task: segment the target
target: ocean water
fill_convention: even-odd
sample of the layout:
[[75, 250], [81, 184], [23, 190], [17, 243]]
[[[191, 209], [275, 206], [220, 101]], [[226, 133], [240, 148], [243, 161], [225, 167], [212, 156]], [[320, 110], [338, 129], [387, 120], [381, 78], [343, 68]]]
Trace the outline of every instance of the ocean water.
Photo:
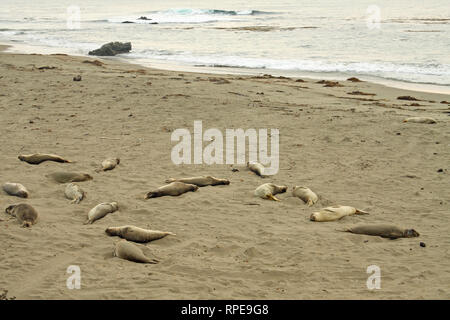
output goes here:
[[[450, 93], [450, 0], [335, 0], [291, 0], [269, 1], [265, 0], [245, 1], [229, 0], [219, 1], [195, 0], [191, 1], [173, 0], [158, 1], [146, 0], [117, 1], [113, 0], [39, 0], [0, 0], [0, 43], [27, 44], [35, 51], [45, 50], [83, 55], [109, 41], [132, 41], [133, 51], [121, 57], [130, 61], [150, 66], [158, 63], [189, 67], [239, 68], [276, 71], [280, 73], [322, 76], [326, 73], [343, 77], [350, 75], [371, 80], [392, 80], [415, 84], [430, 84]], [[138, 19], [145, 16], [148, 20]]]

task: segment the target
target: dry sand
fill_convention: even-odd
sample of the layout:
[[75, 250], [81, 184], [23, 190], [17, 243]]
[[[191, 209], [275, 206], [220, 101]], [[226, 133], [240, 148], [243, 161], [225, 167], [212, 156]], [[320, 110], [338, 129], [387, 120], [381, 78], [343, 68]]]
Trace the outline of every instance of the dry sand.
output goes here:
[[[450, 166], [449, 104], [440, 104], [450, 96], [399, 90], [369, 83], [340, 82], [344, 87], [326, 87], [311, 79], [300, 82], [290, 79], [239, 77], [162, 71], [106, 60], [104, 67], [82, 62], [88, 58], [59, 55], [24, 55], [2, 53], [0, 57], [0, 130], [1, 150], [0, 182], [20, 182], [30, 190], [31, 198], [23, 200], [0, 193], [1, 210], [12, 203], [27, 202], [40, 212], [40, 221], [30, 229], [21, 228], [18, 222], [2, 212], [0, 224], [0, 287], [20, 299], [332, 299], [450, 298]], [[174, 165], [171, 160], [171, 132], [179, 127], [193, 130], [194, 120], [203, 120], [203, 128], [278, 128], [280, 132], [280, 169], [278, 175], [263, 179], [238, 165], [240, 172], [232, 172], [230, 165]], [[116, 239], [103, 233], [107, 227], [127, 224], [174, 232], [178, 236], [170, 236], [143, 246], [145, 253], [160, 260], [157, 265], [143, 265], [111, 257]], [[205, 174], [231, 179], [230, 186], [207, 187], [180, 196], [143, 200], [145, 192], [163, 185], [166, 178], [195, 176]], [[390, 240], [335, 231], [359, 223], [392, 223], [420, 231], [420, 238]], [[87, 192], [87, 198], [78, 205], [72, 205], [64, 196], [64, 186], [52, 182], [44, 175], [61, 170], [88, 172], [95, 177], [92, 181], [79, 183]], [[369, 216], [351, 216], [336, 222], [320, 223], [308, 221], [311, 212], [331, 204], [350, 205], [369, 212]], [[35, 152], [55, 153], [77, 162], [72, 164], [46, 163], [36, 166], [18, 161], [17, 155]], [[265, 181], [289, 186], [288, 193], [279, 195], [281, 203], [254, 198], [253, 190]], [[121, 209], [90, 225], [83, 225], [88, 211], [97, 204], [117, 200]], [[293, 185], [306, 185], [322, 197], [311, 209], [290, 194]], [[71, 264], [81, 267], [81, 290], [70, 290], [66, 288], [67, 269]], [[381, 290], [368, 290], [366, 267], [377, 264], [381, 269]], [[96, 173], [101, 161], [110, 156], [119, 157], [122, 163], [113, 171]], [[439, 123], [432, 125], [401, 123], [409, 116], [433, 116]], [[396, 96], [409, 95], [425, 101], [399, 101]], [[358, 90], [375, 96], [346, 94]], [[79, 74], [83, 77], [79, 83], [71, 79]], [[39, 70], [43, 65], [57, 68]]]

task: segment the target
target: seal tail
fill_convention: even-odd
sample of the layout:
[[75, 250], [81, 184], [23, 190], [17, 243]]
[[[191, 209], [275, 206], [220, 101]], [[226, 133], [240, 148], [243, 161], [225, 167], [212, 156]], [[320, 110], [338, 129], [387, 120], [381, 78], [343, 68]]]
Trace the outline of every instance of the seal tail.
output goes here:
[[342, 232], [350, 232], [350, 229], [346, 228], [344, 229], [335, 229], [335, 231]]
[[277, 198], [273, 195], [269, 194], [271, 195], [267, 195], [267, 199], [269, 199], [275, 201], [281, 201], [281, 200]]
[[152, 264], [156, 264], [160, 262], [156, 259], [153, 259], [147, 258], [145, 262], [145, 263]]
[[176, 181], [176, 179], [172, 178], [168, 178], [170, 179], [166, 179], [165, 182], [166, 183], [171, 183]]
[[364, 215], [368, 214], [370, 213], [360, 210], [356, 209], [356, 210], [355, 214]]

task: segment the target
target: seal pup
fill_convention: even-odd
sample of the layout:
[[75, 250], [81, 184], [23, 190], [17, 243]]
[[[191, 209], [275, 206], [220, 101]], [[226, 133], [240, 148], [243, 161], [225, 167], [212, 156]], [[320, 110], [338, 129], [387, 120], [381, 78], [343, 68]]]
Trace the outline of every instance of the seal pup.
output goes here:
[[327, 207], [322, 209], [318, 212], [314, 212], [310, 217], [310, 221], [322, 222], [335, 221], [340, 219], [346, 216], [357, 214], [363, 215], [368, 213], [350, 206], [346, 206], [336, 205], [338, 206]]
[[109, 158], [105, 160], [104, 160], [101, 165], [101, 168], [97, 169], [96, 172], [113, 170], [116, 166], [120, 164], [120, 159], [118, 158]]
[[23, 198], [27, 198], [29, 197], [29, 193], [27, 189], [21, 184], [17, 183], [5, 183], [3, 186], [3, 190], [8, 194], [14, 196], [20, 197]]
[[30, 205], [26, 204], [22, 204], [14, 205], [10, 205], [10, 206], [6, 208], [5, 212], [15, 217], [22, 223], [22, 227], [30, 227], [35, 224], [36, 224], [38, 217], [39, 216], [37, 211]]
[[70, 183], [66, 186], [65, 191], [65, 195], [67, 199], [72, 200], [71, 203], [77, 204], [81, 202], [85, 197], [85, 195], [86, 193], [77, 185], [73, 183]]
[[402, 238], [407, 238], [418, 237], [421, 235], [413, 229], [408, 229], [400, 228], [396, 226], [392, 225], [361, 225], [359, 226], [352, 227], [344, 230], [340, 230], [340, 231], [373, 236], [379, 236], [385, 238], [393, 239]]
[[435, 119], [427, 117], [411, 117], [404, 120], [402, 121], [404, 122], [417, 123], [430, 124], [434, 124], [438, 122]]
[[267, 199], [277, 201], [281, 201], [273, 195], [275, 195], [281, 193], [283, 193], [287, 191], [287, 187], [285, 186], [278, 186], [272, 183], [267, 183], [262, 185], [257, 188], [256, 189], [254, 195], [264, 199]]
[[294, 186], [293, 188], [292, 195], [299, 198], [309, 206], [313, 205], [318, 201], [318, 197], [312, 190], [307, 187], [301, 186]]
[[133, 243], [124, 239], [117, 242], [115, 246], [114, 255], [119, 258], [135, 262], [141, 263], [145, 263], [154, 264], [158, 263], [158, 260], [149, 258], [145, 256], [141, 249]]
[[249, 169], [251, 171], [255, 173], [259, 176], [264, 177], [264, 172], [265, 168], [261, 163], [255, 162], [253, 163], [247, 162], [247, 166]]
[[226, 179], [214, 178], [216, 177], [210, 176], [199, 176], [197, 177], [193, 177], [177, 179], [171, 178], [166, 180], [165, 182], [167, 183], [176, 182], [180, 182], [188, 184], [192, 184], [197, 186], [200, 187], [210, 186], [223, 185], [229, 185], [230, 181]]
[[90, 210], [88, 214], [88, 218], [85, 222], [84, 224], [91, 224], [95, 221], [102, 218], [108, 214], [116, 211], [119, 209], [118, 204], [117, 202], [113, 202], [109, 203], [102, 203], [96, 206]]
[[187, 192], [192, 191], [194, 192], [198, 190], [198, 186], [192, 184], [188, 184], [180, 182], [172, 182], [153, 191], [148, 192], [145, 199], [146, 199], [165, 196], [178, 196], [182, 194]]
[[168, 235], [172, 235], [175, 236], [175, 234], [171, 232], [165, 232], [157, 230], [151, 230], [145, 229], [130, 225], [118, 227], [110, 227], [105, 230], [106, 234], [110, 236], [118, 236], [122, 238], [130, 241], [144, 243], [164, 238]]
[[92, 180], [94, 178], [90, 175], [85, 173], [67, 172], [56, 172], [48, 175], [46, 176], [50, 178], [56, 182], [61, 183], [81, 182], [86, 181]]
[[63, 158], [57, 155], [53, 154], [47, 154], [35, 153], [37, 154], [21, 155], [18, 156], [19, 160], [24, 161], [30, 164], [37, 165], [43, 162], [48, 161], [52, 161], [62, 163], [72, 163], [72, 161]]

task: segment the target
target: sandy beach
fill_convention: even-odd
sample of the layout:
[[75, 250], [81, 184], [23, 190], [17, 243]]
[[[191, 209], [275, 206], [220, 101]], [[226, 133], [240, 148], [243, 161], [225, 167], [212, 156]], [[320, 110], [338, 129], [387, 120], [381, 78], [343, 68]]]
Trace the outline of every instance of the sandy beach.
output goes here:
[[[2, 52], [0, 56], [0, 137], [2, 149], [0, 172], [0, 183], [15, 182], [23, 184], [31, 192], [28, 199], [16, 198], [0, 192], [0, 287], [18, 299], [450, 299], [450, 294], [450, 116], [450, 96], [396, 89], [366, 82], [339, 81], [340, 86], [327, 87], [310, 78], [302, 80], [264, 76], [218, 75], [156, 70], [110, 60], [62, 55], [14, 54]], [[204, 128], [216, 128], [224, 132], [228, 128], [274, 128], [280, 131], [280, 166], [278, 174], [264, 178], [258, 177], [243, 165], [175, 165], [171, 160], [171, 133], [178, 128], [193, 130], [194, 120], [201, 120]], [[114, 243], [120, 239], [105, 235], [106, 227], [128, 225], [173, 232], [177, 234], [140, 246], [146, 255], [159, 259], [159, 264], [139, 264], [113, 257]], [[231, 185], [208, 187], [176, 197], [166, 197], [144, 200], [145, 193], [165, 184], [166, 178], [210, 175], [231, 180]], [[392, 240], [337, 231], [354, 225], [388, 223], [417, 230], [421, 237]], [[45, 176], [56, 171], [89, 172], [95, 179], [78, 183], [87, 193], [86, 199], [76, 206], [64, 197], [64, 185], [53, 182]], [[349, 205], [367, 211], [370, 215], [346, 217], [336, 222], [319, 223], [308, 220], [312, 212], [333, 204]], [[30, 204], [40, 213], [40, 221], [30, 228], [22, 228], [16, 219], [4, 213], [6, 206], [23, 202]], [[268, 182], [289, 186], [288, 192], [278, 195], [282, 202], [259, 199], [252, 194], [257, 186]], [[55, 153], [75, 162], [70, 164], [46, 162], [36, 166], [18, 160], [18, 154]], [[90, 225], [84, 225], [88, 211], [100, 202], [119, 202], [119, 210]], [[294, 185], [308, 186], [321, 197], [312, 208], [290, 194]], [[66, 287], [67, 269], [71, 264], [81, 268], [81, 290], [71, 290]], [[369, 290], [366, 285], [369, 265], [379, 266], [381, 273], [381, 289]], [[121, 165], [109, 172], [94, 172], [107, 157], [120, 157]], [[437, 124], [403, 123], [404, 118], [422, 116], [436, 118]], [[397, 100], [398, 96], [412, 96], [421, 101]], [[80, 74], [82, 81], [72, 80]]]

